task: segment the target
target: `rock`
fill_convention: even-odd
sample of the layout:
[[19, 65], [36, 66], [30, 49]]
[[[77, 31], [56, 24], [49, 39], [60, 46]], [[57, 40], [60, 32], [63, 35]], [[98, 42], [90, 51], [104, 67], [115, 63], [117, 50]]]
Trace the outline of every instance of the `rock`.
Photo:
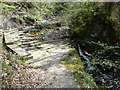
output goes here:
[[6, 46], [10, 48], [8, 49], [10, 49], [16, 53], [21, 56], [26, 56], [30, 53], [28, 53], [23, 49], [22, 48], [17, 46], [18, 45], [13, 44], [12, 45], [8, 45]]
[[96, 68], [92, 66], [90, 66], [86, 68], [86, 70], [87, 72], [92, 74], [96, 72]]
[[23, 24], [23, 21], [15, 17], [13, 17], [10, 19], [16, 23], [21, 24]]
[[37, 23], [36, 27], [37, 29], [50, 28], [48, 29], [55, 27], [60, 27], [61, 26], [61, 22], [59, 21], [54, 21], [44, 20], [42, 21]]
[[35, 19], [33, 19], [30, 17], [23, 17], [23, 19], [24, 19], [26, 24], [28, 25], [32, 25], [35, 24]]
[[0, 36], [4, 35], [3, 34], [3, 30], [1, 28], [0, 30]]
[[51, 38], [47, 36], [43, 36], [42, 39], [44, 40], [51, 41], [52, 39]]

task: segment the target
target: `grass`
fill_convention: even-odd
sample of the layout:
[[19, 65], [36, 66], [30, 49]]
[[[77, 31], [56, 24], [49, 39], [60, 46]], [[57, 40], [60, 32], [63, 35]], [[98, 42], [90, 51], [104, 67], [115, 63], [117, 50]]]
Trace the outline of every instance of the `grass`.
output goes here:
[[91, 75], [84, 71], [84, 62], [82, 62], [79, 56], [75, 50], [71, 53], [65, 58], [61, 61], [61, 63], [66, 65], [66, 68], [72, 71], [72, 73], [76, 79], [77, 83], [79, 84], [81, 88], [98, 88], [95, 82], [94, 81], [94, 80]]

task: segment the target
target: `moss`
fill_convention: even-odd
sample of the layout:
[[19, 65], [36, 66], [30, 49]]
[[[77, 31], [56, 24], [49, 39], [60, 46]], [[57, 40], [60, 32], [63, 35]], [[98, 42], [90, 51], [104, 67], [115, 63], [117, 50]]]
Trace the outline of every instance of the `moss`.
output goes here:
[[74, 49], [72, 53], [71, 53], [65, 58], [61, 61], [61, 63], [66, 65], [66, 68], [72, 71], [72, 73], [76, 79], [77, 83], [79, 84], [81, 88], [89, 88], [87, 87], [92, 88], [97, 88], [97, 86], [94, 81], [94, 80], [91, 76], [91, 75], [85, 72], [84, 69], [84, 65], [79, 56], [75, 50]]
[[8, 8], [15, 9], [15, 6], [11, 6], [4, 3], [0, 3], [0, 4], [2, 7], [3, 8]]
[[10, 12], [16, 13], [17, 11], [16, 10], [16, 6], [14, 6], [8, 5], [4, 3], [0, 3], [0, 5], [2, 8], [2, 14], [6, 15], [7, 16], [11, 14]]

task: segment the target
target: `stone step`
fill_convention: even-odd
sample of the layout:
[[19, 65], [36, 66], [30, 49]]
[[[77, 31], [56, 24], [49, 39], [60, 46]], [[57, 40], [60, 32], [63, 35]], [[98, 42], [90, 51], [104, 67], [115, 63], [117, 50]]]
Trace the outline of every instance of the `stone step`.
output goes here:
[[22, 43], [30, 44], [34, 44], [39, 42], [35, 40], [34, 41], [24, 42]]
[[31, 41], [38, 40], [42, 40], [42, 38], [40, 37], [23, 37], [23, 39], [22, 37], [20, 41], [24, 41], [22, 42], [27, 41]]
[[9, 43], [9, 45], [14, 43], [18, 41], [19, 40], [17, 32], [15, 36], [15, 33], [14, 35], [9, 33], [4, 33], [5, 41], [5, 42], [8, 46]]
[[20, 47], [15, 44], [11, 44], [13, 45], [7, 45], [8, 48], [14, 52], [21, 56], [29, 57], [31, 54], [29, 53], [24, 49]]
[[[33, 57], [32, 52], [29, 53], [29, 51], [32, 51], [32, 50], [36, 52], [38, 50], [44, 50], [48, 51], [46, 50], [57, 47], [56, 43], [53, 43], [57, 41], [56, 40], [59, 40], [59, 41], [62, 40], [58, 38], [58, 39], [56, 38], [55, 40], [52, 38], [54, 33], [55, 34], [58, 35], [59, 32], [61, 34], [62, 31], [61, 30], [69, 29], [68, 27], [62, 26], [58, 27], [60, 26], [51, 27], [53, 28], [51, 30], [50, 28], [43, 30], [44, 29], [40, 30], [34, 28], [36, 27], [32, 26], [31, 27], [29, 26], [27, 27], [23, 27], [23, 30], [22, 28], [20, 29], [16, 29], [18, 28], [11, 30], [5, 31], [4, 34], [5, 38], [5, 42], [7, 46], [8, 47], [19, 55], [22, 56], [26, 56], [26, 58], [31, 58]], [[44, 21], [46, 22], [42, 22], [43, 28], [45, 24], [45, 28], [47, 26], [56, 25], [57, 23], [61, 23], [59, 22], [50, 22]], [[27, 31], [29, 32], [30, 30], [35, 32], [32, 33], [26, 33]], [[46, 37], [48, 37], [49, 38], [50, 36], [50, 40], [46, 39]], [[45, 39], [43, 39], [44, 37]], [[54, 36], [55, 37], [57, 36]], [[35, 58], [35, 55], [34, 56]]]
[[32, 42], [33, 41], [29, 42], [20, 43], [19, 46], [23, 47], [21, 48], [28, 47], [26, 48], [31, 47], [29, 48], [33, 47], [36, 47], [42, 44], [40, 43], [42, 42], [36, 42], [36, 41], [32, 43]]
[[30, 29], [34, 28], [34, 26], [26, 26], [18, 29], [20, 30], [18, 31], [23, 31], [23, 33], [27, 33]]
[[31, 50], [35, 50], [37, 48], [35, 47], [25, 47], [23, 48], [27, 51]]
[[33, 59], [33, 56], [31, 55], [27, 56], [26, 57], [27, 60]]

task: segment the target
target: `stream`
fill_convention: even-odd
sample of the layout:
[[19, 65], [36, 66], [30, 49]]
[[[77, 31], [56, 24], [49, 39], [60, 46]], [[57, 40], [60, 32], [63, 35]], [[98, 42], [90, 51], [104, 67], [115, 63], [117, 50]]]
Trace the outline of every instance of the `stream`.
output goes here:
[[[74, 46], [78, 52], [79, 56], [80, 56], [82, 61], [86, 61], [87, 65], [85, 65], [85, 70], [92, 75], [92, 76], [95, 80], [96, 84], [100, 87], [102, 87], [116, 89], [120, 88], [120, 72], [119, 61], [119, 57], [118, 55], [116, 61], [118, 61], [117, 64], [115, 62], [112, 66], [111, 64], [110, 62], [113, 60], [110, 60], [110, 58], [105, 62], [105, 60], [106, 60], [108, 56], [106, 55], [106, 58], [102, 59], [99, 57], [105, 56], [104, 54], [102, 55], [98, 55], [97, 53], [98, 57], [98, 58], [94, 57], [94, 54], [90, 54], [92, 49], [92, 47], [96, 49], [97, 46], [98, 48], [97, 44], [95, 47], [93, 43], [93, 46], [87, 44], [82, 44], [75, 41], [72, 41], [70, 44]], [[117, 48], [116, 52], [118, 51], [119, 54], [119, 50]], [[108, 65], [105, 63], [109, 63]], [[99, 48], [98, 51], [100, 48], [99, 46]], [[82, 47], [82, 51], [81, 49]], [[110, 53], [112, 53], [111, 51]], [[82, 52], [83, 51], [85, 52]], [[85, 53], [86, 52], [88, 53]], [[113, 55], [114, 57], [114, 54]]]
[[[113, 49], [113, 51], [109, 50], [104, 53], [100, 54], [93, 54], [95, 53], [103, 50], [104, 48], [97, 45], [98, 44], [93, 44], [85, 43], [85, 44], [74, 41], [73, 41], [69, 44], [74, 46], [78, 52], [78, 53], [81, 58], [81, 60], [86, 62], [85, 67], [85, 71], [86, 71], [91, 74], [95, 81], [98, 86], [103, 86], [107, 88], [113, 88], [117, 89], [120, 88], [120, 73], [119, 60], [120, 58], [116, 55], [112, 56], [112, 53], [113, 55], [115, 49]], [[28, 52], [33, 53], [34, 47], [36, 49], [42, 48], [37, 46], [40, 44], [38, 40], [49, 41], [58, 40], [62, 38], [68, 37], [68, 33], [66, 32], [69, 28], [65, 26], [59, 26], [58, 23], [55, 22], [53, 26], [52, 27], [50, 23], [50, 26], [45, 24], [45, 27], [43, 27], [44, 25], [39, 24], [33, 28], [34, 27], [26, 28], [28, 29], [24, 28], [21, 30], [17, 30], [22, 32], [19, 36], [22, 44], [18, 45], [25, 49]], [[114, 65], [108, 66], [106, 63], [108, 63], [112, 61], [118, 61], [117, 66], [115, 62]], [[34, 39], [29, 39], [32, 38], [34, 37], [35, 42], [33, 43], [29, 42]], [[116, 51], [118, 50], [118, 54], [119, 52], [119, 47]], [[15, 37], [18, 34], [14, 34]], [[27, 49], [26, 46], [24, 45], [28, 45]], [[36, 59], [36, 53], [35, 54], [34, 53]], [[39, 53], [37, 55], [40, 56]], [[32, 50], [29, 49], [33, 48], [32, 49]], [[31, 44], [31, 48], [30, 46]], [[105, 64], [103, 63], [105, 62]]]
[[86, 62], [85, 70], [88, 72], [92, 72], [91, 73], [95, 71], [97, 69], [91, 65], [90, 61], [83, 53], [80, 47], [80, 46], [77, 42], [73, 40], [70, 44], [71, 45], [73, 45], [76, 49], [79, 54], [79, 55], [81, 58], [81, 60]]

